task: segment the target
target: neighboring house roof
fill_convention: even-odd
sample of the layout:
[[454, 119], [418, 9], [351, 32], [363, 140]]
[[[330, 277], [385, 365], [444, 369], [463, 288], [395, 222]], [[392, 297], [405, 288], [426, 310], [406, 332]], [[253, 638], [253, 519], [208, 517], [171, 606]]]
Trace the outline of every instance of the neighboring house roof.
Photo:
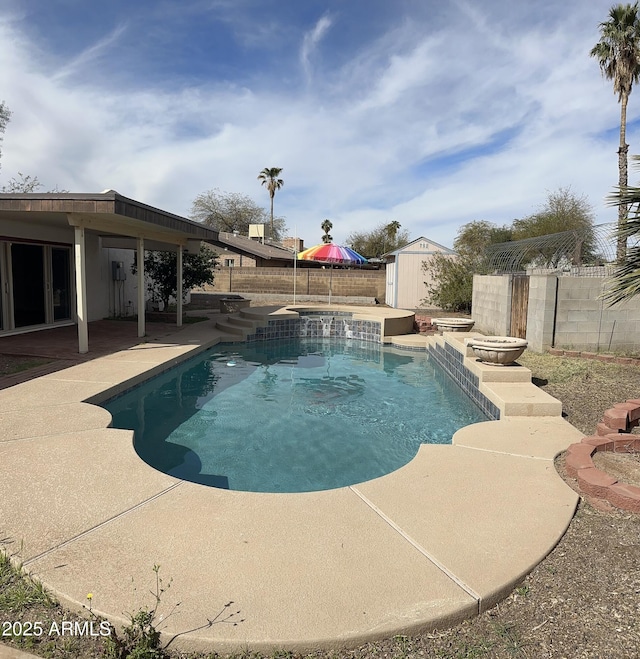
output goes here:
[[223, 248], [227, 248], [245, 255], [256, 257], [267, 260], [279, 260], [289, 262], [294, 260], [294, 251], [282, 247], [267, 243], [263, 244], [259, 241], [253, 240], [247, 237], [225, 232], [220, 232], [217, 239], [213, 244]]
[[383, 254], [381, 258], [388, 260], [393, 257], [394, 258], [401, 253], [422, 253], [426, 254], [433, 253], [456, 254], [456, 252], [452, 249], [439, 244], [434, 241], [423, 236], [420, 237], [393, 251]]

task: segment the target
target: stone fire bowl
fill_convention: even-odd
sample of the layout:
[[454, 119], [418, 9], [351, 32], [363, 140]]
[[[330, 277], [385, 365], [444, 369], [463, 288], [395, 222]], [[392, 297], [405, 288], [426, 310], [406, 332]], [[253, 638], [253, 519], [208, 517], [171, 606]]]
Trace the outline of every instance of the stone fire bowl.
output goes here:
[[461, 318], [453, 317], [451, 318], [433, 318], [430, 322], [437, 327], [440, 332], [446, 331], [461, 332], [469, 332], [472, 328], [475, 322], [474, 320], [467, 318]]
[[466, 344], [473, 349], [474, 354], [482, 361], [493, 364], [502, 365], [512, 364], [522, 355], [528, 344], [526, 340], [515, 337], [486, 337], [479, 339], [469, 339]]

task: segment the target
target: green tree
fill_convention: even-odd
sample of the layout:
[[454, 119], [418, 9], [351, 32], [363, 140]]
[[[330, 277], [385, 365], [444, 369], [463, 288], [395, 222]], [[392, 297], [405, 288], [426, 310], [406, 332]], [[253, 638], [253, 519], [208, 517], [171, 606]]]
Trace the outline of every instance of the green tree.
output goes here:
[[265, 186], [269, 192], [270, 200], [271, 233], [273, 238], [274, 232], [274, 218], [273, 207], [275, 194], [284, 184], [283, 179], [278, 178], [283, 170], [283, 168], [273, 167], [269, 168], [264, 168], [257, 177], [261, 184]]
[[321, 227], [324, 233], [322, 237], [322, 242], [325, 244], [332, 243], [333, 237], [328, 233], [332, 230], [333, 225], [331, 221], [326, 219], [321, 223]]
[[[618, 188], [623, 191], [628, 185], [628, 146], [626, 142], [626, 119], [628, 99], [634, 85], [640, 78], [640, 20], [638, 2], [632, 4], [620, 4], [610, 7], [608, 20], [600, 24], [600, 41], [590, 50], [590, 55], [597, 59], [603, 76], [613, 82], [613, 89], [621, 106], [620, 135], [618, 154], [619, 176]], [[619, 262], [623, 262], [625, 255], [625, 233], [622, 228], [627, 216], [627, 207], [623, 204], [619, 204], [618, 223], [621, 229], [617, 237], [617, 257]]]
[[[190, 217], [218, 231], [227, 232], [237, 232], [243, 235], [248, 235], [249, 224], [267, 224], [269, 217], [267, 211], [247, 196], [239, 193], [231, 193], [223, 192], [216, 188], [198, 195], [192, 204]], [[272, 239], [278, 241], [282, 239], [286, 226], [284, 218], [277, 217], [273, 219], [272, 234]]]
[[[154, 299], [162, 301], [166, 311], [171, 297], [177, 297], [177, 253], [162, 251], [146, 251], [144, 261], [145, 275], [149, 278], [148, 289]], [[217, 254], [202, 244], [197, 254], [185, 253], [183, 257], [183, 291], [184, 295], [193, 288], [214, 283], [214, 271], [217, 261]], [[138, 271], [135, 259], [131, 269], [134, 274]]]
[[[1, 100], [0, 105], [0, 146], [1, 148], [4, 133], [11, 116], [11, 112], [5, 102]], [[2, 152], [0, 147], [0, 158]]]
[[493, 244], [510, 241], [512, 238], [512, 229], [508, 226], [498, 226], [493, 223], [483, 220], [478, 220], [463, 225], [459, 230], [453, 244], [454, 248], [459, 255], [469, 258], [478, 264], [484, 260], [484, 253], [487, 247]]
[[405, 245], [409, 242], [409, 233], [405, 230], [400, 231], [401, 225], [398, 221], [393, 221], [389, 223], [382, 223], [369, 232], [352, 232], [347, 238], [347, 245], [359, 253], [368, 258], [379, 258], [384, 254], [395, 250]]
[[561, 187], [556, 191], [549, 193], [545, 205], [535, 213], [522, 219], [515, 219], [512, 224], [512, 240], [519, 240], [570, 231], [574, 231], [577, 238], [559, 249], [556, 245], [551, 245], [541, 251], [537, 258], [546, 259], [550, 265], [557, 265], [561, 259], [566, 259], [578, 266], [595, 260], [595, 239], [593, 229], [594, 211], [586, 196], [578, 196], [571, 191], [570, 187]]
[[569, 230], [588, 230], [592, 228], [595, 215], [592, 207], [585, 195], [578, 196], [572, 192], [570, 187], [561, 187], [556, 191], [550, 192], [544, 205], [535, 213], [522, 219], [515, 219], [512, 224], [512, 239], [517, 240], [563, 232]]
[[470, 313], [471, 309], [474, 267], [471, 260], [460, 257], [454, 258], [437, 252], [427, 261], [422, 262], [422, 271], [433, 278], [434, 283], [425, 282], [427, 289], [427, 296], [422, 303], [426, 305], [449, 311]]
[[394, 220], [385, 226], [385, 229], [390, 242], [395, 242], [397, 234], [402, 225], [399, 222]]
[[[618, 225], [616, 231], [616, 239], [623, 239], [626, 246], [629, 239], [635, 239], [635, 243], [630, 247], [626, 247], [624, 259], [618, 263], [613, 275], [608, 281], [603, 297], [610, 307], [619, 302], [633, 298], [640, 293], [640, 187], [627, 186], [612, 196], [611, 201], [614, 205], [623, 205], [630, 209], [630, 214], [626, 222], [622, 225]], [[640, 163], [640, 157], [635, 155], [634, 160]]]
[[473, 280], [473, 275], [487, 273], [485, 251], [490, 244], [510, 241], [512, 229], [506, 226], [500, 227], [488, 221], [480, 220], [465, 224], [459, 229], [453, 246], [458, 254], [454, 257], [442, 254], [436, 254], [422, 264], [423, 273], [429, 275], [430, 281], [424, 282], [428, 292], [423, 304], [435, 306], [448, 311], [467, 312], [471, 311]]
[[8, 184], [2, 187], [1, 191], [4, 193], [30, 193], [34, 192], [40, 188], [43, 187], [37, 177], [33, 177], [29, 175], [25, 175], [18, 171], [18, 178], [14, 177], [9, 180]]

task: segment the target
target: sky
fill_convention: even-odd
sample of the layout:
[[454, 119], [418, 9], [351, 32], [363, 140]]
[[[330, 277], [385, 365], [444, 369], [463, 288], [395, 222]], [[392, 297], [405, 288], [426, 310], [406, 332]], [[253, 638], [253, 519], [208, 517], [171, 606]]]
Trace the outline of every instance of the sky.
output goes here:
[[[19, 172], [37, 177], [47, 191], [56, 188], [76, 192], [100, 192], [106, 189], [188, 218], [194, 198], [208, 190], [241, 193], [268, 209], [269, 194], [256, 178], [263, 167], [281, 167], [284, 186], [275, 195], [274, 212], [286, 219], [288, 234], [303, 238], [307, 247], [321, 242], [323, 219], [332, 221], [334, 242], [345, 243], [352, 232], [367, 231], [395, 220], [415, 239], [422, 236], [450, 248], [461, 225], [479, 219], [502, 225], [540, 210], [549, 193], [565, 187], [591, 202], [597, 224], [616, 221], [616, 210], [605, 201], [617, 183], [620, 107], [610, 81], [605, 80], [589, 51], [599, 39], [599, 24], [607, 19], [612, 0], [280, 0], [276, 4], [249, 0], [111, 0], [106, 4], [77, 0], [0, 0], [0, 97], [13, 112], [2, 142], [0, 187]], [[627, 140], [631, 154], [640, 153], [640, 88], [629, 97]], [[630, 183], [637, 183], [640, 173], [631, 169]]]

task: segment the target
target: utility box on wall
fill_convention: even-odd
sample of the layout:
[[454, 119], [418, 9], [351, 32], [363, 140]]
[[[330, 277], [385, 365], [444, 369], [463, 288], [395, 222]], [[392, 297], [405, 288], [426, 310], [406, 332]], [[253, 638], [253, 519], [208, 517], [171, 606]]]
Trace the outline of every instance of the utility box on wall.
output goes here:
[[124, 267], [124, 263], [121, 261], [112, 261], [112, 281], [122, 281], [126, 280], [126, 271]]

